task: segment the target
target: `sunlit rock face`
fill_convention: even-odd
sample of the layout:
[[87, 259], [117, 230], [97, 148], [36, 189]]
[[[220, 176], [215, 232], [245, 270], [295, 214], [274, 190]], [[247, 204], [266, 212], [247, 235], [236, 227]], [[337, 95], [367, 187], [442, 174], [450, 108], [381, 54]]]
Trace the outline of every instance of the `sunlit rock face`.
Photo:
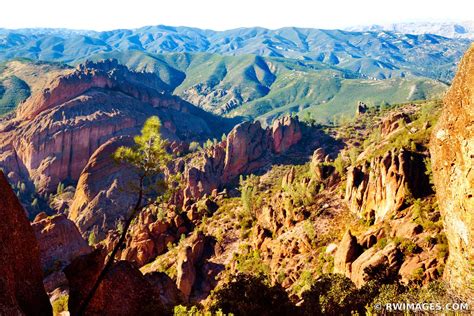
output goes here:
[[474, 295], [474, 221], [473, 217], [474, 211], [474, 47], [470, 48], [460, 63], [457, 74], [449, 91], [444, 100], [445, 107], [431, 138], [430, 150], [432, 158], [432, 166], [435, 185], [440, 208], [444, 218], [445, 227], [449, 245], [449, 257], [445, 271], [445, 277], [457, 291], [472, 299]]
[[158, 116], [162, 123], [162, 135], [171, 140], [207, 139], [227, 131], [221, 119], [212, 116], [177, 97], [167, 94], [161, 89], [158, 77], [150, 73], [132, 72], [112, 59], [95, 63], [88, 62], [65, 74], [59, 75], [46, 84], [45, 88], [35, 93], [21, 104], [11, 120], [0, 123], [0, 166], [4, 169], [11, 180], [31, 181], [39, 192], [52, 192], [60, 182], [69, 181], [76, 182], [92, 154], [103, 144], [113, 137], [134, 135], [138, 134], [146, 119], [152, 116]]

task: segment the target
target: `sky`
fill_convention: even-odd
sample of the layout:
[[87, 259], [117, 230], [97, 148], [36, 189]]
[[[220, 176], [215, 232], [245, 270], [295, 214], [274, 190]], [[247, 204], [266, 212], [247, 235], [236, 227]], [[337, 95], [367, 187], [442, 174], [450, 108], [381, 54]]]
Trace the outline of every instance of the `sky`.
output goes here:
[[217, 30], [223, 30], [244, 27], [260, 26], [272, 29], [289, 26], [333, 29], [359, 25], [384, 24], [398, 22], [441, 21], [459, 21], [474, 20], [474, 0], [311, 0], [220, 0], [117, 0], [113, 1], [97, 0], [27, 0], [2, 0], [0, 15], [0, 28], [20, 28], [43, 27], [96, 30], [100, 31], [121, 28], [136, 28], [149, 25], [187, 26]]

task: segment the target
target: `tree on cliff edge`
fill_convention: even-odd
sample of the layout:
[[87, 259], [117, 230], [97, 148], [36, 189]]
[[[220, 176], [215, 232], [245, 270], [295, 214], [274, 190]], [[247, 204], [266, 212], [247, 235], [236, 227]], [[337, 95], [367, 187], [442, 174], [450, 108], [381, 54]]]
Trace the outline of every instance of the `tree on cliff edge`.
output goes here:
[[158, 117], [153, 116], [146, 121], [140, 135], [134, 138], [135, 145], [131, 147], [120, 147], [114, 154], [114, 159], [119, 162], [123, 163], [135, 168], [138, 173], [138, 181], [136, 189], [137, 193], [137, 199], [130, 211], [129, 216], [125, 223], [118, 242], [112, 251], [106, 263], [94, 285], [87, 295], [79, 308], [78, 315], [85, 315], [88, 306], [95, 294], [98, 288], [113, 264], [117, 253], [123, 246], [129, 229], [134, 218], [146, 207], [155, 202], [147, 197], [147, 190], [151, 189], [161, 194], [166, 191], [166, 184], [163, 180], [158, 183], [153, 180], [159, 175], [163, 174], [164, 169], [171, 160], [171, 156], [166, 150], [168, 143], [166, 140], [162, 139], [160, 133], [161, 123]]

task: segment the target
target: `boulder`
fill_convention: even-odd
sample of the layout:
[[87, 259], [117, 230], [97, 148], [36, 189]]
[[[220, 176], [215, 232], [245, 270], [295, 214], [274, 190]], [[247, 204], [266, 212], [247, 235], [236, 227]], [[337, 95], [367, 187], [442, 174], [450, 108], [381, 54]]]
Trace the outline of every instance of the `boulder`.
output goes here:
[[224, 182], [234, 179], [242, 174], [248, 173], [264, 166], [268, 161], [270, 150], [270, 138], [267, 130], [261, 128], [260, 121], [253, 122], [245, 122], [238, 125], [231, 131], [227, 137], [226, 149], [226, 153], [222, 178]]
[[362, 250], [360, 246], [357, 242], [357, 238], [353, 236], [349, 230], [344, 234], [344, 235], [338, 247], [334, 256], [334, 273], [339, 273], [347, 275], [351, 275], [351, 265], [354, 260], [361, 254]]
[[379, 249], [375, 246], [365, 251], [351, 264], [350, 273], [346, 275], [359, 287], [363, 286], [367, 281], [371, 280], [371, 276], [367, 274], [368, 269], [372, 268], [383, 267], [384, 270], [398, 272], [403, 262], [403, 256], [394, 243], [390, 243], [384, 249]]
[[[164, 313], [164, 308], [157, 293], [157, 289], [148, 281], [137, 268], [127, 261], [119, 261], [114, 263], [99, 286], [89, 305], [85, 312], [86, 315], [133, 315], [152, 314], [159, 315]], [[73, 260], [71, 264], [64, 270], [68, 280], [70, 289], [69, 296], [69, 310], [71, 315], [75, 315], [97, 279], [103, 267], [106, 256], [104, 249], [99, 248], [89, 254], [81, 256]]]
[[399, 128], [410, 121], [408, 115], [402, 112], [394, 112], [396, 113], [391, 113], [381, 121], [381, 132], [382, 136], [386, 136]]
[[50, 271], [64, 267], [70, 263], [76, 257], [90, 252], [93, 250], [82, 237], [74, 222], [68, 219], [62, 214], [49, 217], [44, 217], [44, 213], [37, 216], [32, 224], [39, 246], [41, 257], [41, 263], [44, 272]]
[[128, 213], [136, 198], [136, 193], [131, 189], [129, 184], [138, 183], [138, 174], [131, 168], [120, 165], [111, 158], [114, 152], [121, 146], [132, 146], [133, 142], [130, 137], [117, 137], [109, 140], [95, 151], [90, 158], [79, 179], [73, 201], [68, 216], [71, 220], [75, 222], [82, 234], [85, 236], [91, 231], [95, 230], [98, 234], [97, 238], [100, 240], [105, 237], [104, 233], [111, 229], [115, 229], [118, 220], [124, 220]]

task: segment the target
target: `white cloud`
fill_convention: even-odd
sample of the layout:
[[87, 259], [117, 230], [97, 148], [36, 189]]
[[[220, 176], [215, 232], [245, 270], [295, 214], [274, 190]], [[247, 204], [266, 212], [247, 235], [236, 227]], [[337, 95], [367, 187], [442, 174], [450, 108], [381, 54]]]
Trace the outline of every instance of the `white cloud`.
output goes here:
[[162, 24], [176, 26], [180, 25], [221, 30], [241, 27], [260, 26], [270, 28], [289, 26], [324, 28], [340, 28], [353, 25], [384, 24], [393, 22], [412, 21], [455, 20], [460, 21], [473, 19], [474, 0], [393, 0], [389, 1], [375, 0], [251, 0], [218, 1], [214, 0], [172, 0], [168, 1], [136, 0], [118, 0], [114, 1], [88, 0], [67, 1], [43, 0], [8, 0], [1, 3], [0, 18], [0, 27], [7, 28], [40, 27], [61, 27], [65, 28], [105, 30], [120, 28], [133, 28], [149, 25]]

